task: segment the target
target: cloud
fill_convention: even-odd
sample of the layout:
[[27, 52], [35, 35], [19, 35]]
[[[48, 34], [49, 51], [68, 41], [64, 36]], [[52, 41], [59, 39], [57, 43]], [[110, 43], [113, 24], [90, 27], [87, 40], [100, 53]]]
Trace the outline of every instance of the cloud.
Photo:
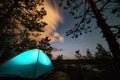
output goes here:
[[[64, 37], [61, 35], [56, 31], [58, 27], [58, 24], [62, 22], [63, 22], [63, 20], [62, 15], [61, 15], [58, 7], [56, 2], [54, 0], [51, 4], [50, 0], [45, 0], [44, 4], [45, 8], [46, 12], [47, 10], [47, 14], [44, 18], [43, 21], [45, 21], [48, 25], [44, 28], [44, 32], [40, 33], [41, 34], [43, 35], [40, 35], [39, 39], [44, 38], [47, 36], [49, 36], [49, 37], [51, 40], [51, 42], [55, 42], [58, 41], [63, 42], [64, 41]], [[38, 9], [41, 7], [37, 7]]]
[[54, 32], [50, 35], [51, 41], [52, 42], [60, 41], [63, 42], [64, 40], [63, 36], [61, 36], [58, 32]]

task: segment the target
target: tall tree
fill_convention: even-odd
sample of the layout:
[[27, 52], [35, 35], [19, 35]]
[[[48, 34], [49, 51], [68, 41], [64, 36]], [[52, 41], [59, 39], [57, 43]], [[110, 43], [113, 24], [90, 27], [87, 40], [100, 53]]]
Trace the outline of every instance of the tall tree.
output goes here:
[[112, 52], [115, 59], [120, 59], [120, 47], [118, 46], [120, 46], [116, 39], [114, 35], [110, 29], [109, 25], [105, 22], [105, 20], [102, 15], [99, 11], [99, 10], [96, 5], [94, 1], [92, 0], [88, 0], [88, 2], [90, 5], [95, 16], [96, 16], [97, 22], [97, 23], [100, 27], [102, 31], [104, 36], [106, 39], [106, 40], [108, 43], [110, 51]]
[[[47, 23], [42, 21], [43, 17], [47, 14], [44, 8], [44, 3], [43, 5], [44, 0], [0, 0], [0, 46], [1, 44], [0, 49], [0, 55], [4, 55], [6, 56], [12, 54], [14, 52], [20, 51], [20, 52], [24, 51], [26, 47], [32, 48], [36, 46], [36, 42], [34, 40], [30, 40], [29, 38], [30, 34], [30, 32], [35, 31], [43, 32], [43, 28], [47, 25]], [[38, 8], [39, 6], [39, 10]]]
[[[120, 2], [117, 0], [114, 1], [110, 0], [95, 0], [97, 1], [91, 0], [79, 0], [81, 1], [77, 0], [61, 0], [60, 2], [60, 6], [64, 6], [64, 9], [68, 10], [70, 14], [71, 14], [75, 17], [74, 18], [79, 20], [79, 23], [75, 24], [75, 27], [67, 32], [67, 35], [73, 34], [73, 37], [77, 38], [80, 33], [81, 36], [83, 32], [88, 33], [86, 32], [91, 32], [91, 26], [87, 25], [90, 24], [91, 20], [94, 18], [96, 19], [98, 27], [100, 28], [108, 44], [109, 48], [113, 55], [115, 59], [120, 59], [120, 49], [119, 45], [120, 46], [118, 42], [117, 41], [116, 37], [110, 28], [110, 27], [106, 22], [105, 18], [104, 17], [100, 11], [104, 11], [103, 10], [106, 6], [107, 5], [108, 7], [108, 3], [113, 2]], [[98, 7], [101, 5], [103, 5], [100, 8]], [[98, 2], [101, 3], [103, 4], [101, 4], [99, 5]], [[117, 29], [119, 30], [118, 26]], [[118, 32], [117, 34], [119, 34]]]

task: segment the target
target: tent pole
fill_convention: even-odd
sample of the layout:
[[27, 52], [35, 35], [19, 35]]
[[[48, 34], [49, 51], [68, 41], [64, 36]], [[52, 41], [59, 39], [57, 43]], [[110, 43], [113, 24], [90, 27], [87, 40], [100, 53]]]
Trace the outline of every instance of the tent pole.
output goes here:
[[39, 58], [39, 51], [38, 49], [38, 53], [37, 60], [35, 66], [34, 73], [33, 71], [34, 77], [37, 70], [37, 66]]

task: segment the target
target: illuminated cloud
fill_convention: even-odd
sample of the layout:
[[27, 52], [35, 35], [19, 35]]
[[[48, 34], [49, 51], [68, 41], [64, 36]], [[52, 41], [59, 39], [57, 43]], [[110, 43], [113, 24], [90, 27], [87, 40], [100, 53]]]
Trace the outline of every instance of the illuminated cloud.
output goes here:
[[[59, 11], [59, 9], [56, 3], [57, 2], [52, 2], [51, 4], [50, 0], [45, 0], [44, 4], [45, 8], [46, 12], [47, 10], [47, 14], [44, 18], [43, 21], [47, 23], [48, 25], [44, 28], [44, 32], [40, 33], [41, 34], [43, 35], [40, 35], [39, 39], [44, 38], [47, 36], [49, 36], [49, 37], [51, 40], [51, 42], [61, 41], [62, 43], [64, 41], [64, 37], [62, 36], [56, 31], [58, 27], [58, 23], [61, 23], [63, 20], [61, 15]], [[40, 7], [37, 7], [37, 9], [40, 9]]]

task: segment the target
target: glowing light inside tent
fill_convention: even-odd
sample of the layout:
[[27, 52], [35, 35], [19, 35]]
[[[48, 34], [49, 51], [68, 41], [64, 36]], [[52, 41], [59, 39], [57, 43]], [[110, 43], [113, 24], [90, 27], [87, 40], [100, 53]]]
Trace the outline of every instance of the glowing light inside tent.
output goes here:
[[39, 60], [40, 58], [39, 63], [40, 63], [44, 65], [50, 65], [51, 63], [50, 59], [49, 58], [46, 54], [41, 51], [39, 51], [40, 55], [39, 53]]
[[50, 59], [49, 58], [45, 53], [40, 50], [36, 49], [32, 50], [30, 50], [22, 53], [16, 57], [14, 58], [13, 63], [20, 65], [26, 65], [31, 64], [35, 64], [38, 59], [38, 61], [39, 63], [43, 65], [50, 65], [51, 63]]
[[37, 49], [33, 50], [29, 50], [20, 54], [21, 55], [16, 56], [13, 60], [13, 64], [24, 65], [35, 64], [37, 59], [38, 55], [39, 54]]

